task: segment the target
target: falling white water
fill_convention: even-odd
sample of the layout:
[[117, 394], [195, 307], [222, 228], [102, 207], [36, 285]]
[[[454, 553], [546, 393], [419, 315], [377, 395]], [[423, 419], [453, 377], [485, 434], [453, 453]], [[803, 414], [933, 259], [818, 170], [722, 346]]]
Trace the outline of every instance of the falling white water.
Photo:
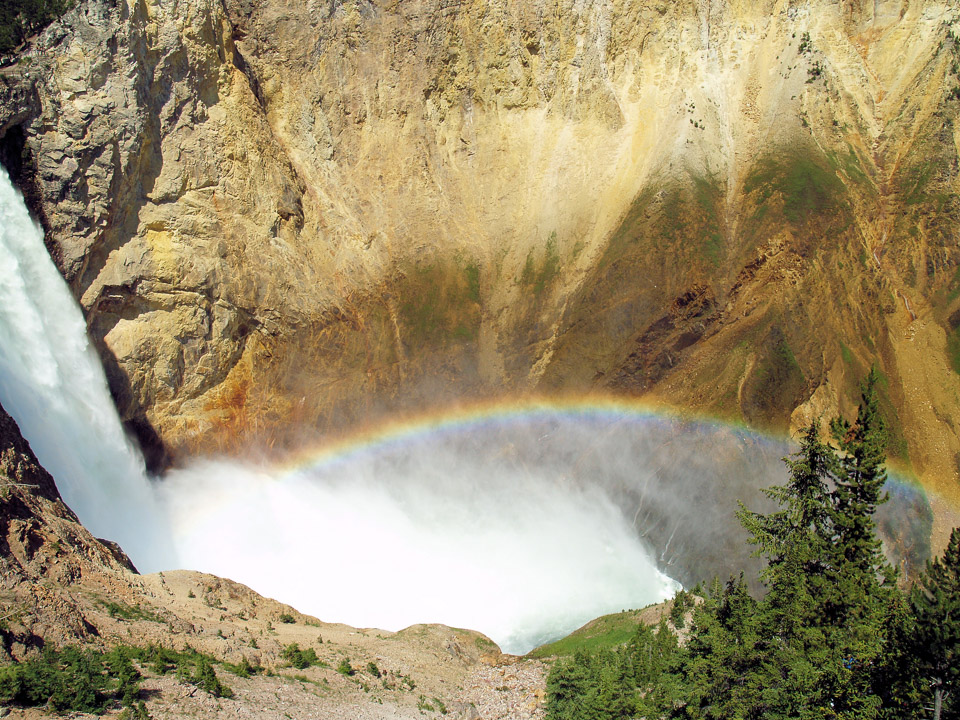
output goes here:
[[31, 219], [22, 198], [5, 173], [0, 170], [0, 402], [16, 420], [42, 465], [53, 475], [66, 502], [94, 535], [118, 542], [144, 570], [155, 570], [171, 561], [156, 504], [139, 454], [131, 448], [115, 411], [98, 357], [89, 343], [82, 313], [45, 249], [42, 231]]

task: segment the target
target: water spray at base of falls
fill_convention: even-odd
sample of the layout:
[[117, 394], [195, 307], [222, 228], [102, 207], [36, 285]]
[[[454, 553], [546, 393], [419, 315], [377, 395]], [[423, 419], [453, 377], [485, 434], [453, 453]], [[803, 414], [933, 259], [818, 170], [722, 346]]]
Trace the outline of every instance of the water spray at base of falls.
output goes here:
[[387, 475], [372, 474], [370, 465], [356, 462], [332, 472], [303, 471], [279, 477], [230, 463], [204, 463], [168, 475], [161, 490], [171, 505], [177, 547], [199, 569], [240, 580], [315, 615], [356, 626], [398, 630], [413, 624], [433, 622], [481, 630], [508, 652], [522, 652], [567, 633], [601, 614], [662, 601], [680, 586], [658, 571], [629, 522], [601, 489], [569, 487], [537, 474], [484, 473], [476, 466], [433, 446], [429, 459], [417, 455], [414, 474], [400, 467]]

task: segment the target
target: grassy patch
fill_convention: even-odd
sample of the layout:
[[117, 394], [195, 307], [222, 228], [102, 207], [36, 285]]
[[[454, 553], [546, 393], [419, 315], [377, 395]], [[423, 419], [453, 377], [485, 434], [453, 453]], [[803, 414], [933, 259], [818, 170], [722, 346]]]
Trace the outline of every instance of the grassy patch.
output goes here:
[[112, 618], [131, 621], [142, 620], [153, 622], [164, 622], [157, 614], [143, 609], [138, 606], [130, 606], [112, 601], [101, 601], [101, 604]]
[[[649, 245], [650, 249], [695, 261], [692, 251], [711, 266], [718, 267], [723, 258], [724, 246], [720, 208], [723, 198], [723, 188], [710, 176], [691, 175], [687, 183], [678, 183], [662, 188], [648, 188], [636, 198], [626, 216], [612, 236], [602, 264], [613, 264], [632, 252], [644, 252], [643, 245]], [[648, 243], [640, 242], [646, 238]]]
[[[877, 367], [878, 381], [876, 387], [880, 410], [883, 418], [887, 436], [887, 443], [886, 452], [888, 457], [895, 458], [901, 461], [904, 465], [909, 466], [910, 462], [908, 446], [901, 420], [889, 393], [890, 387], [889, 378]], [[859, 403], [859, 388], [855, 398]]]
[[779, 326], [773, 325], [762, 342], [762, 354], [744, 385], [744, 412], [748, 419], [766, 425], [775, 425], [785, 419], [800, 400], [806, 383], [801, 367], [785, 335]]
[[781, 203], [784, 217], [795, 226], [803, 225], [812, 217], [835, 213], [842, 205], [841, 198], [844, 192], [844, 186], [829, 161], [825, 162], [815, 159], [813, 155], [797, 153], [791, 156], [764, 158], [748, 175], [744, 184], [745, 193], [752, 196], [758, 208], [777, 200]]
[[546, 243], [541, 257], [536, 258], [533, 249], [528, 254], [519, 281], [521, 285], [532, 290], [535, 296], [539, 297], [544, 291], [559, 275], [561, 265], [557, 245], [557, 237], [556, 232], [552, 232]]
[[946, 302], [949, 304], [956, 300], [959, 295], [960, 297], [960, 267], [958, 267], [951, 278], [946, 287]]
[[936, 166], [932, 160], [926, 160], [908, 168], [902, 173], [899, 186], [904, 202], [908, 205], [916, 205], [926, 202], [931, 199], [927, 191], [927, 186], [935, 174]]
[[855, 364], [854, 357], [851, 350], [841, 341], [840, 346], [841, 357], [845, 364], [853, 366]]
[[474, 261], [470, 261], [464, 268], [464, 273], [467, 285], [466, 293], [469, 300], [475, 303], [479, 304], [481, 300], [480, 289], [480, 274], [479, 265]]
[[629, 610], [604, 616], [594, 620], [560, 640], [540, 646], [529, 653], [527, 657], [540, 658], [559, 656], [571, 656], [579, 651], [595, 652], [602, 649], [610, 649], [623, 645], [631, 640], [637, 632], [637, 627], [641, 622], [641, 610]]
[[397, 292], [401, 299], [399, 310], [401, 324], [411, 337], [411, 346], [418, 347], [427, 344], [435, 346], [452, 342], [468, 342], [476, 339], [479, 331], [481, 290], [479, 265], [474, 260], [464, 263], [448, 264], [437, 262], [418, 266], [407, 272], [398, 285]]
[[698, 245], [703, 256], [713, 266], [719, 266], [724, 250], [723, 236], [720, 230], [720, 216], [717, 210], [719, 204], [722, 200], [722, 194], [720, 186], [710, 178], [694, 176], [694, 190], [693, 194], [698, 210], [700, 241]]
[[960, 327], [949, 332], [947, 336], [947, 352], [951, 367], [956, 373], [960, 374]]

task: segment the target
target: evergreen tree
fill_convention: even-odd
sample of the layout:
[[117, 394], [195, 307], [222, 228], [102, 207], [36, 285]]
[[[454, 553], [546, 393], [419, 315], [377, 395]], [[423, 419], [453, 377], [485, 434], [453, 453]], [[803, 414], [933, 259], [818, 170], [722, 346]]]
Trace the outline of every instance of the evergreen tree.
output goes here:
[[840, 464], [834, 491], [831, 516], [834, 538], [828, 562], [831, 567], [831, 581], [824, 586], [824, 621], [841, 656], [842, 670], [833, 669], [835, 705], [842, 714], [873, 718], [879, 711], [878, 677], [882, 674], [882, 663], [890, 656], [889, 634], [896, 593], [894, 572], [883, 555], [874, 517], [877, 507], [888, 499], [882, 488], [886, 480], [885, 462], [886, 430], [879, 408], [877, 389], [880, 377], [874, 366], [861, 386], [861, 399], [856, 420], [852, 425], [840, 418], [831, 422], [831, 429], [839, 448]]
[[877, 367], [872, 367], [861, 389], [861, 401], [855, 423], [851, 425], [840, 417], [831, 422], [831, 429], [841, 451], [840, 467], [834, 492], [834, 507], [833, 520], [835, 535], [835, 545], [840, 555], [834, 560], [846, 572], [882, 580], [889, 584], [892, 578], [890, 569], [882, 553], [873, 516], [878, 506], [889, 498], [881, 489], [886, 481], [885, 461], [886, 433], [876, 388], [879, 378]]
[[730, 580], [721, 591], [717, 582], [706, 600], [694, 613], [693, 632], [687, 644], [682, 664], [678, 669], [678, 684], [685, 690], [686, 702], [674, 709], [674, 716], [717, 719], [763, 717], [761, 670], [757, 645], [760, 640], [756, 600], [750, 597], [742, 577]]
[[[758, 547], [756, 554], [766, 558], [768, 564], [761, 577], [770, 589], [769, 601], [776, 605], [782, 602], [795, 605], [797, 596], [819, 596], [830, 574], [826, 562], [834, 537], [831, 513], [832, 501], [827, 484], [833, 480], [840, 462], [832, 449], [820, 440], [820, 425], [815, 420], [804, 433], [799, 452], [784, 460], [790, 471], [790, 480], [783, 486], [776, 486], [762, 491], [781, 505], [781, 509], [767, 515], [750, 512], [742, 506], [738, 514], [741, 523], [750, 535], [750, 542]], [[784, 608], [782, 621], [794, 625], [805, 620], [814, 609], [798, 614], [799, 606], [789, 612]]]
[[882, 554], [872, 514], [883, 500], [885, 434], [876, 394], [878, 375], [874, 368], [864, 383], [857, 418], [853, 426], [840, 418], [830, 424], [839, 448], [835, 449], [822, 442], [816, 421], [805, 431], [799, 452], [786, 460], [791, 476], [786, 484], [766, 491], [782, 507], [767, 516], [740, 509], [739, 518], [768, 564], [762, 577], [769, 591], [757, 609], [762, 642], [757, 644], [758, 663], [764, 670], [766, 717], [875, 717], [879, 711], [878, 672], [888, 651], [886, 634], [894, 589], [892, 572]]
[[952, 532], [944, 557], [930, 562], [914, 588], [909, 601], [916, 621], [910, 639], [910, 650], [919, 682], [918, 691], [924, 705], [931, 707], [933, 720], [960, 717], [960, 704], [954, 702], [956, 690], [960, 687], [960, 528]]
[[[878, 372], [873, 368], [863, 384], [860, 407], [854, 424], [838, 419], [830, 424], [836, 447], [822, 441], [818, 422], [805, 430], [798, 452], [787, 459], [789, 481], [765, 491], [780, 507], [770, 514], [752, 513], [742, 506], [738, 516], [767, 567], [761, 577], [768, 590], [762, 601], [752, 599], [742, 578], [721, 585], [717, 580], [693, 614], [689, 640], [683, 648], [660, 643], [677, 642], [664, 621], [658, 633], [641, 629], [627, 651], [572, 658], [555, 665], [548, 681], [548, 719], [553, 720], [603, 720], [633, 716], [701, 718], [836, 720], [909, 717], [903, 711], [917, 706], [917, 683], [903, 683], [900, 678], [921, 677], [939, 717], [957, 717], [953, 696], [958, 676], [952, 672], [960, 629], [960, 532], [954, 538], [942, 563], [931, 565], [924, 591], [911, 602], [918, 621], [911, 623], [909, 609], [894, 584], [895, 575], [883, 556], [872, 514], [887, 497], [883, 494], [885, 433], [877, 396]], [[679, 593], [672, 613], [676, 622], [682, 618]]]

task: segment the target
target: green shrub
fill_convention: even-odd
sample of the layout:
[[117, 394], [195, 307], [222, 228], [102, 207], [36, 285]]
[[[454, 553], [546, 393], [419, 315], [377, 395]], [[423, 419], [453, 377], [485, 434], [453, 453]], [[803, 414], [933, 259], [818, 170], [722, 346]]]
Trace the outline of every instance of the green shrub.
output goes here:
[[215, 697], [224, 697], [229, 698], [233, 696], [233, 691], [219, 680], [209, 659], [201, 655], [195, 666], [194, 672], [190, 679], [191, 682], [204, 691]]
[[314, 665], [319, 665], [320, 661], [314, 649], [310, 648], [302, 650], [296, 642], [286, 647], [281, 653], [282, 657], [290, 663], [294, 667], [298, 669], [304, 669]]
[[111, 601], [101, 603], [112, 618], [123, 620], [145, 620], [153, 622], [162, 622], [161, 618], [154, 613], [137, 606], [129, 606]]
[[133, 706], [139, 693], [140, 673], [134, 668], [129, 654], [119, 647], [107, 653], [95, 650], [82, 650], [74, 646], [69, 646], [60, 651], [48, 647], [40, 654], [18, 664], [0, 667], [0, 700], [28, 707], [48, 705], [60, 712], [100, 713], [111, 700], [117, 700], [127, 706]]
[[252, 663], [244, 656], [239, 663], [235, 664], [223, 662], [224, 668], [241, 678], [248, 678], [256, 674], [263, 672], [263, 668], [259, 665], [250, 664]]

